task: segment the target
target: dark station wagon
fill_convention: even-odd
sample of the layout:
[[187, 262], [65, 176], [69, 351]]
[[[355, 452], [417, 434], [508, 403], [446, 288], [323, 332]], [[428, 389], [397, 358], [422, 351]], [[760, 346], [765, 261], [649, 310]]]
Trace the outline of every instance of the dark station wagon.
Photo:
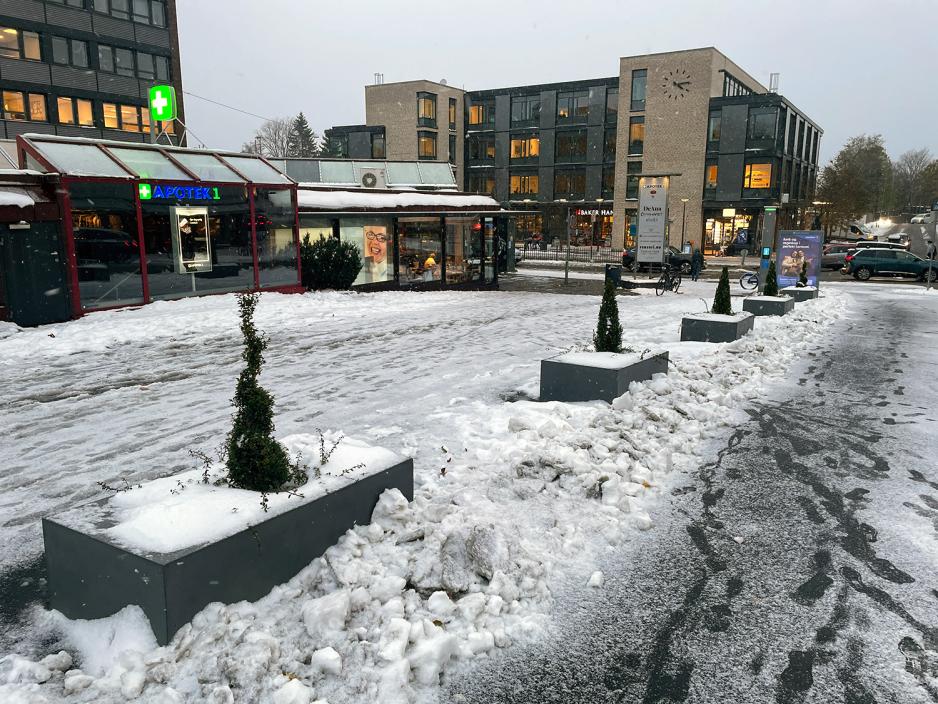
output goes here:
[[892, 277], [915, 278], [925, 281], [929, 274], [932, 281], [938, 280], [938, 262], [932, 262], [907, 252], [897, 249], [863, 248], [847, 255], [845, 265], [841, 272], [846, 275], [852, 275], [857, 279], [863, 281], [868, 280], [873, 277]]

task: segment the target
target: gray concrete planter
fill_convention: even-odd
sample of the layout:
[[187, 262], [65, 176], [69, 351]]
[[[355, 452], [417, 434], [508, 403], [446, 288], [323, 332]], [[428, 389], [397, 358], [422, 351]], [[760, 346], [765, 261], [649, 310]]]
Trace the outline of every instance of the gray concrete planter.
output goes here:
[[711, 342], [716, 343], [731, 342], [739, 339], [753, 329], [754, 323], [754, 316], [748, 312], [742, 312], [732, 315], [723, 315], [709, 313], [685, 316], [682, 320], [681, 333], [681, 341]]
[[668, 372], [668, 351], [643, 356], [634, 353], [624, 354], [587, 352], [565, 354], [541, 362], [540, 401], [553, 401], [576, 402], [598, 400], [609, 402], [626, 393], [631, 382], [647, 381], [655, 374]]
[[794, 298], [787, 296], [751, 296], [744, 299], [743, 306], [744, 311], [752, 313], [755, 316], [782, 316], [790, 312], [794, 309], [795, 302]]
[[791, 296], [795, 302], [802, 302], [818, 298], [819, 293], [817, 287], [804, 287], [791, 286], [780, 289], [780, 294], [784, 296]]
[[110, 498], [91, 502], [42, 520], [50, 606], [72, 619], [95, 619], [110, 616], [129, 604], [139, 605], [147, 615], [159, 645], [166, 645], [175, 633], [210, 602], [231, 603], [262, 598], [276, 585], [287, 582], [355, 525], [368, 524], [379, 497], [386, 489], [397, 488], [411, 501], [413, 497], [413, 461], [408, 458], [383, 470], [363, 477], [313, 500], [294, 499], [296, 506], [232, 535], [191, 548], [170, 553], [149, 552], [126, 547], [110, 537], [106, 531], [115, 524], [106, 505]]

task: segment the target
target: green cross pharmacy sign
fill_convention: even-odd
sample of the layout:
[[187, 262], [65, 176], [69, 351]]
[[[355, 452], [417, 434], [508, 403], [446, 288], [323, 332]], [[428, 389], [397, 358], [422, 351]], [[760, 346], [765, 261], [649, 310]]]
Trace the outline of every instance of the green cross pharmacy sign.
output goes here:
[[174, 120], [177, 116], [177, 108], [176, 95], [174, 87], [166, 85], [159, 85], [149, 88], [149, 103], [151, 122]]

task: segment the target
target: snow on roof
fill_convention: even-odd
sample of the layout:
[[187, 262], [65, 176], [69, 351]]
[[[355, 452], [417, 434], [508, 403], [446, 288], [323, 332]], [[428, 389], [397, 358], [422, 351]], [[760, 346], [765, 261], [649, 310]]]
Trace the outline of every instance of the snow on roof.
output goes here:
[[490, 197], [481, 195], [444, 194], [420, 192], [396, 192], [339, 190], [333, 191], [317, 189], [313, 190], [309, 189], [309, 184], [301, 184], [298, 193], [298, 206], [302, 209], [313, 209], [337, 211], [347, 209], [385, 209], [415, 207], [481, 208], [495, 210], [500, 208], [499, 203]]
[[5, 206], [13, 206], [23, 208], [35, 206], [35, 201], [28, 191], [22, 188], [6, 186], [0, 186], [0, 207]]

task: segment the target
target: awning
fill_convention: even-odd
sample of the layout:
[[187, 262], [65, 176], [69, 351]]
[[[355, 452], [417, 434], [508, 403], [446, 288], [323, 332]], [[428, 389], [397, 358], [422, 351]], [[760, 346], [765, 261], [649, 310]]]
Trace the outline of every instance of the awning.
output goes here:
[[444, 211], [452, 211], [497, 212], [502, 210], [498, 202], [489, 196], [466, 194], [449, 194], [418, 192], [414, 191], [395, 192], [364, 190], [353, 191], [347, 190], [327, 190], [303, 188], [302, 184], [297, 193], [299, 210], [304, 211], [314, 210], [330, 212], [353, 211], [390, 211], [399, 212], [408, 209], [434, 209]]

